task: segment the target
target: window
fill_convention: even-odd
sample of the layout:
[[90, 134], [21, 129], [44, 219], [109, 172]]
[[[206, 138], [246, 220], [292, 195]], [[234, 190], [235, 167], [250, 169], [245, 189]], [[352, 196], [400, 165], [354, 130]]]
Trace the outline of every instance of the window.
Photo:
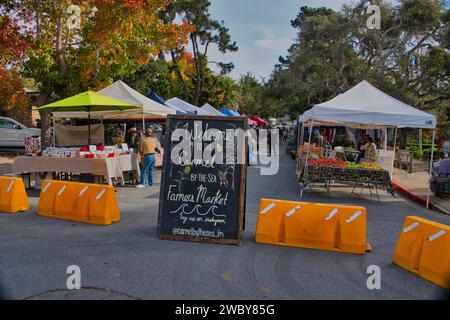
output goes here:
[[0, 128], [5, 129], [14, 129], [16, 126], [16, 124], [8, 120], [4, 119], [0, 119]]

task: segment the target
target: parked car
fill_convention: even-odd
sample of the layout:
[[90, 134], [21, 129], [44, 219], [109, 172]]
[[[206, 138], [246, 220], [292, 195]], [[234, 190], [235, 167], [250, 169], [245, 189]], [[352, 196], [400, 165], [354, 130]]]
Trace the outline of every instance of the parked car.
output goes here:
[[30, 137], [40, 136], [42, 130], [35, 128], [28, 128], [22, 124], [18, 122], [13, 119], [6, 117], [0, 117], [0, 147], [15, 148], [24, 148], [24, 142], [25, 138]]
[[433, 193], [437, 196], [443, 196], [445, 195], [450, 196], [450, 160], [441, 160], [433, 163], [433, 167], [432, 174], [430, 182], [430, 188]]

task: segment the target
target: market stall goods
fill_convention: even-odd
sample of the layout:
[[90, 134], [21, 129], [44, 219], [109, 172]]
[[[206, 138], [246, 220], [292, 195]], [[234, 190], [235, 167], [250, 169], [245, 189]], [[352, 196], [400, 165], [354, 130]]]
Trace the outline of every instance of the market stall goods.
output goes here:
[[55, 157], [59, 158], [63, 157], [70, 158], [102, 158], [100, 159], [108, 158], [112, 158], [121, 155], [131, 154], [130, 153], [127, 147], [118, 148], [117, 146], [106, 146], [100, 145], [98, 146], [89, 146], [67, 148], [55, 147], [50, 147], [44, 150], [42, 154], [38, 154], [38, 156], [49, 157]]
[[139, 166], [136, 154], [129, 154], [127, 155], [121, 155], [109, 158], [94, 158], [72, 157], [67, 157], [63, 156], [59, 157], [30, 157], [20, 156], [15, 158], [13, 165], [13, 174], [32, 173], [41, 173], [68, 172], [74, 174], [91, 174], [95, 176], [104, 177], [108, 185], [113, 185], [113, 178], [118, 181], [121, 185], [124, 185], [124, 179], [123, 172], [128, 171], [135, 171], [139, 176]]
[[308, 188], [311, 188], [314, 183], [324, 183], [326, 189], [329, 193], [331, 189], [331, 183], [348, 183], [353, 184], [353, 191], [359, 185], [370, 189], [375, 188], [378, 195], [378, 189], [383, 189], [393, 194], [393, 190], [389, 172], [375, 162], [370, 163], [364, 162], [358, 163], [334, 159], [321, 155], [309, 154], [308, 159], [304, 159], [305, 165], [299, 178], [302, 192]]
[[321, 154], [323, 149], [320, 147], [310, 146], [307, 144], [303, 145], [299, 148], [299, 153], [307, 153], [307, 152], [315, 154]]
[[308, 167], [328, 167], [345, 168], [346, 166], [346, 162], [341, 161], [332, 159], [331, 158], [321, 157], [323, 158], [316, 159], [312, 159], [308, 160]]
[[308, 170], [305, 170], [303, 175], [300, 178], [300, 186], [302, 190], [310, 188], [313, 183], [324, 183], [327, 190], [330, 191], [331, 183], [349, 183], [353, 184], [353, 190], [359, 185], [364, 187], [371, 188], [382, 189], [387, 191], [393, 195], [393, 190], [389, 172], [385, 170], [379, 170], [347, 167], [346, 165], [343, 166], [308, 166]]
[[[302, 125], [299, 131], [300, 142], [304, 140], [304, 128], [309, 125], [310, 138], [313, 127], [323, 126], [327, 126], [331, 127], [342, 126], [350, 127], [356, 129], [381, 129], [394, 128], [394, 150], [396, 145], [397, 131], [400, 128], [412, 128], [433, 129], [433, 145], [436, 134], [436, 116], [422, 111], [404, 103], [388, 95], [364, 80], [360, 83], [349, 90], [338, 95], [328, 101], [315, 105], [309, 110], [299, 117], [299, 121]], [[377, 150], [376, 155], [378, 164], [390, 172], [391, 177], [393, 173], [394, 153], [392, 150]], [[303, 158], [299, 156], [297, 167], [297, 173], [300, 179], [306, 179], [301, 176], [308, 176], [303, 172], [309, 168], [303, 166]], [[353, 160], [359, 158], [360, 154], [354, 151], [349, 152], [344, 149], [346, 160]], [[429, 204], [430, 190], [428, 190], [427, 201], [427, 209]], [[430, 177], [431, 175], [432, 166], [430, 163]], [[431, 159], [433, 159], [433, 149], [432, 147]], [[365, 170], [378, 172], [376, 170], [363, 169]]]
[[38, 155], [41, 151], [41, 137], [26, 137], [24, 143], [25, 148], [24, 153], [27, 156], [33, 156]]

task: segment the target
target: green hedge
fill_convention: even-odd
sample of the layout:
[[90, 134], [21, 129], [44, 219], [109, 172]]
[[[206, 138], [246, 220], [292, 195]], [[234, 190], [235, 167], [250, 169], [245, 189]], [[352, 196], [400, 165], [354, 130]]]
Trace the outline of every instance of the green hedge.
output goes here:
[[[425, 144], [424, 146], [423, 144], [422, 151], [420, 150], [419, 146], [413, 145], [408, 145], [407, 148], [407, 150], [411, 151], [413, 154], [414, 158], [418, 158], [419, 159], [424, 157], [425, 156], [430, 157], [431, 155], [432, 145], [429, 145], [428, 149]], [[434, 152], [437, 152], [438, 150], [436, 146], [434, 148]]]

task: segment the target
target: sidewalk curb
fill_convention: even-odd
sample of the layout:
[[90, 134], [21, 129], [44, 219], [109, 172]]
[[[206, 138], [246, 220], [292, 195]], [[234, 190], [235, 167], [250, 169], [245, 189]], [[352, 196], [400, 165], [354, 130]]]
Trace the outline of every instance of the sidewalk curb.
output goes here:
[[[423, 205], [426, 206], [427, 200], [427, 198], [420, 195], [405, 187], [397, 182], [397, 181], [393, 180], [392, 182], [392, 186], [394, 190], [398, 191], [400, 193], [405, 195], [414, 201]], [[429, 207], [432, 208], [436, 209], [446, 214], [450, 214], [446, 209], [442, 208], [439, 204], [434, 201], [430, 200], [429, 203]]]

